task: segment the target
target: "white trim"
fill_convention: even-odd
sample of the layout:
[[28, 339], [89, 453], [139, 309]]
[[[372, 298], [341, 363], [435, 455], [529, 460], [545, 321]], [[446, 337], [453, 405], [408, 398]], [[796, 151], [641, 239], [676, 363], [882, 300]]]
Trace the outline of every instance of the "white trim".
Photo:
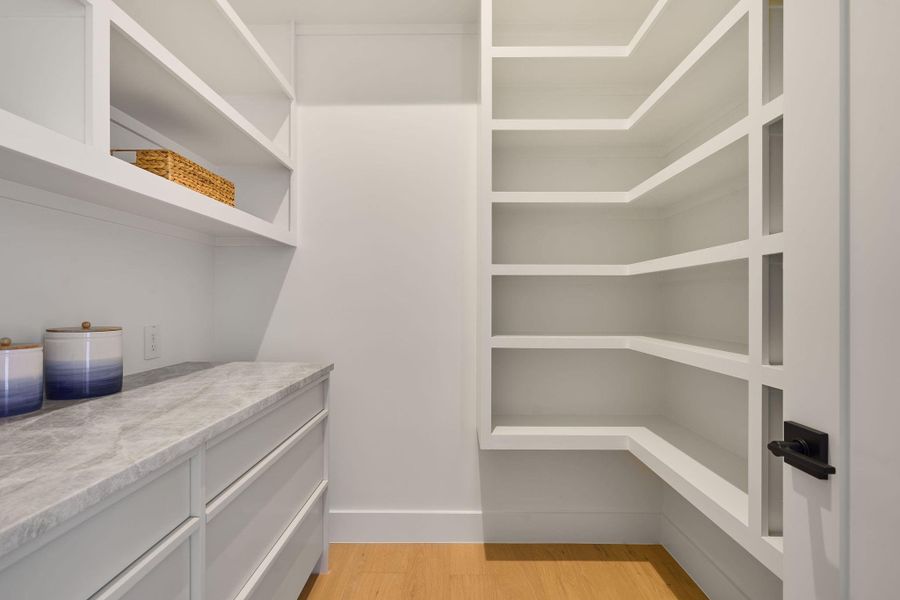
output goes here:
[[705, 552], [682, 530], [666, 515], [662, 513], [660, 521], [660, 543], [675, 560], [681, 566], [708, 597], [717, 600], [751, 600], [741, 590], [716, 563], [714, 559]]
[[657, 543], [658, 537], [659, 513], [597, 512], [544, 512], [457, 510], [422, 510], [332, 509], [329, 515], [330, 539], [332, 543], [476, 543], [491, 542], [522, 543], [631, 543], [644, 544]]

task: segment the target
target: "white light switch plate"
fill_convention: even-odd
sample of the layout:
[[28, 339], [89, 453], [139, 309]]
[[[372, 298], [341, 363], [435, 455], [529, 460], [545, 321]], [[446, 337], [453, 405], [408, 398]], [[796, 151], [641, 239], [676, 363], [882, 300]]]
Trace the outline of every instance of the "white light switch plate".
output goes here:
[[144, 327], [144, 356], [145, 360], [149, 360], [159, 358], [161, 354], [160, 346], [159, 327], [158, 325], [149, 325]]

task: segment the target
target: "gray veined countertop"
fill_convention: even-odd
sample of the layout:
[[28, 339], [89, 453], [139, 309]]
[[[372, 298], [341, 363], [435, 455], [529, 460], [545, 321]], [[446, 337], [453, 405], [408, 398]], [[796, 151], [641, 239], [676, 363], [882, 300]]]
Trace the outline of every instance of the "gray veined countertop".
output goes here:
[[60, 403], [46, 403], [42, 412], [0, 421], [0, 557], [14, 550], [230, 428], [256, 414], [331, 371], [334, 365], [318, 364], [237, 362], [215, 365], [208, 363], [187, 363], [125, 378], [125, 392], [60, 408]]

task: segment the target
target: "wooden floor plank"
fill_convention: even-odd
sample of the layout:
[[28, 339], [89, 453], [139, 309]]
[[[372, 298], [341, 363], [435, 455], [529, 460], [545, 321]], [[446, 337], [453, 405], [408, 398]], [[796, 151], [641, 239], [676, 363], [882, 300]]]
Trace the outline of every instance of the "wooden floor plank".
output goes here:
[[332, 544], [331, 549], [331, 569], [328, 574], [311, 578], [298, 600], [541, 600], [562, 598], [569, 600], [707, 600], [702, 592], [664, 548], [656, 545], [505, 544]]

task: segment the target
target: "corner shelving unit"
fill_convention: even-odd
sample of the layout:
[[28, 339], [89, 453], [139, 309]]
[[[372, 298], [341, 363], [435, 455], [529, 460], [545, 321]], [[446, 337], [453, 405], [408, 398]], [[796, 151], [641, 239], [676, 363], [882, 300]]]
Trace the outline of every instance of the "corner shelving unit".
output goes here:
[[[1, 17], [1, 26], [14, 27], [19, 18], [38, 24], [38, 35], [53, 36], [62, 17], [81, 23], [74, 35], [83, 49], [82, 78], [53, 98], [41, 98], [42, 109], [35, 113], [18, 108], [35, 90], [21, 86], [7, 99], [0, 93], [0, 178], [48, 193], [24, 194], [36, 203], [118, 222], [142, 224], [209, 243], [226, 245], [269, 244], [296, 246], [296, 181], [292, 135], [294, 98], [291, 84], [226, 0], [138, 2], [131, 0], [50, 0], [37, 4], [15, 0]], [[237, 208], [227, 207], [207, 197], [130, 165], [110, 152], [116, 148], [168, 148], [236, 182]], [[53, 126], [52, 112], [74, 98], [84, 98], [85, 109], [80, 121], [63, 128]], [[85, 133], [79, 138], [68, 133], [79, 129]]]
[[778, 434], [785, 366], [780, 363], [782, 261], [785, 235], [781, 223], [781, 137], [780, 4], [759, 0], [542, 2], [482, 1], [482, 96], [479, 129], [479, 310], [478, 341], [479, 439], [483, 449], [629, 450], [776, 575], [781, 574], [780, 489], [764, 445]]

